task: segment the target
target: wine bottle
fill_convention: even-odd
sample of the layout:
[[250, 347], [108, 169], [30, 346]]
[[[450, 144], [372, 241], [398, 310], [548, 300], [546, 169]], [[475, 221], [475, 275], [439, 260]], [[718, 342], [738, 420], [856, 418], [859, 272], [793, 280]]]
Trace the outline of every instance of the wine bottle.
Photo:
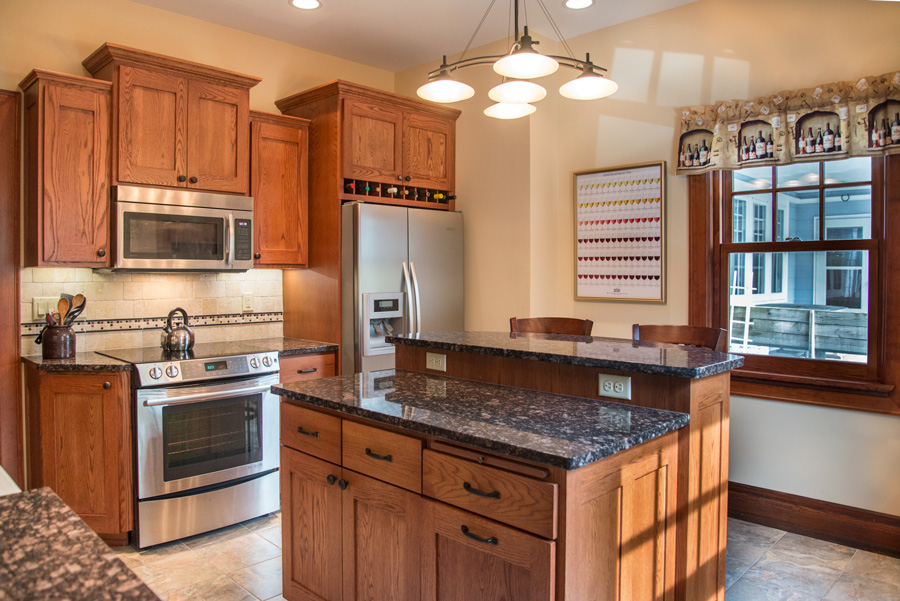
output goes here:
[[801, 127], [799, 134], [798, 143], [798, 154], [806, 154], [806, 139]]
[[700, 165], [706, 165], [708, 161], [708, 149], [705, 138], [704, 140], [703, 138], [701, 147], [699, 153], [699, 157]]
[[823, 136], [821, 128], [817, 128], [817, 134], [815, 140], [815, 148], [814, 152], [819, 153], [824, 152], [824, 145]]
[[692, 163], [693, 166], [696, 167], [700, 166], [700, 155], [699, 146], [695, 146], [694, 153]]
[[398, 188], [396, 187], [390, 187], [386, 189], [387, 193], [392, 195], [392, 196], [398, 193]]
[[873, 120], [872, 126], [871, 141], [871, 147], [875, 148], [879, 147], [879, 137], [877, 123]]
[[753, 139], [751, 134], [750, 138], [750, 142], [748, 145], [748, 159], [753, 160], [757, 159], [757, 156], [755, 140]]
[[813, 154], [815, 150], [815, 139], [813, 135], [812, 128], [808, 127], [808, 133], [806, 139], [806, 154]]
[[433, 198], [437, 201], [442, 201], [445, 197], [444, 193], [437, 192], [433, 194]]
[[885, 145], [890, 145], [894, 143], [895, 139], [892, 134], [893, 130], [893, 127], [888, 127], [887, 119], [884, 119], [882, 128], [885, 132]]
[[355, 184], [354, 182], [350, 182], [346, 184], [345, 185], [345, 191], [352, 194], [355, 193]]
[[681, 146], [679, 157], [679, 166], [682, 167], [685, 165], [685, 146], [683, 143]]
[[446, 198], [448, 201], [453, 200], [454, 200], [457, 198], [456, 195], [447, 195]]
[[744, 137], [744, 143], [740, 144], [739, 153], [739, 157], [741, 162], [748, 160], [748, 155], [746, 145], [746, 137]]
[[885, 132], [886, 126], [886, 120], [882, 118], [881, 126], [878, 131], [879, 147], [884, 147], [886, 140]]
[[832, 152], [835, 150], [834, 137], [834, 132], [831, 130], [829, 121], [827, 122], [825, 131], [823, 137], [823, 144], [824, 152]]
[[835, 135], [835, 152], [841, 152], [843, 147], [843, 143], [840, 125], [838, 124]]
[[759, 130], [757, 139], [755, 140], [756, 152], [757, 158], [762, 159], [766, 158], [766, 142], [762, 135], [762, 131]]
[[690, 142], [687, 146], [686, 154], [684, 158], [683, 165], [686, 167], [691, 167], [692, 163], [693, 151], [692, 153]]
[[770, 131], [766, 145], [766, 158], [773, 158], [774, 144], [772, 134]]
[[895, 118], [891, 126], [891, 137], [894, 144], [900, 144], [900, 113], [895, 113]]

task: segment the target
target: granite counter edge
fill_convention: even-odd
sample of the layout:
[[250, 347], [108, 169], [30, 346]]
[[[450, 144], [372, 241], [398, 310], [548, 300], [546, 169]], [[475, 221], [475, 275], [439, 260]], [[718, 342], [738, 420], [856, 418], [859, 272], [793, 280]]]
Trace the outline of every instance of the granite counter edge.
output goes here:
[[21, 357], [21, 362], [33, 365], [38, 371], [55, 372], [107, 372], [130, 371], [133, 366], [129, 363], [117, 360], [92, 352], [76, 353], [75, 357], [68, 359], [44, 359], [39, 355], [25, 356]]

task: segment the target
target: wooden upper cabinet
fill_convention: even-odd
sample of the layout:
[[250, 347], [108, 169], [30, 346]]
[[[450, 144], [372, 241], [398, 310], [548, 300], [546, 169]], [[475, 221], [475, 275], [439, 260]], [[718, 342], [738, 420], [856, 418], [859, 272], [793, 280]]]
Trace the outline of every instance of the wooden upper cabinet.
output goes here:
[[402, 150], [402, 110], [386, 103], [377, 103], [354, 99], [344, 102], [343, 123], [344, 128], [343, 149], [343, 177], [347, 178], [395, 182], [403, 179]]
[[254, 200], [254, 248], [255, 266], [262, 267], [294, 268], [307, 266], [308, 255], [308, 120], [251, 111], [251, 178], [250, 193]]
[[111, 44], [104, 44], [82, 63], [95, 77], [113, 82], [114, 105], [113, 130], [116, 140], [113, 172], [116, 182], [175, 187], [247, 195], [249, 191], [250, 142], [249, 91], [260, 79], [191, 62]]
[[27, 266], [109, 267], [109, 195], [110, 173], [109, 131], [111, 86], [106, 82], [35, 69], [20, 85], [25, 97], [25, 162], [24, 259]]
[[443, 189], [450, 189], [453, 182], [453, 171], [455, 151], [455, 125], [452, 121], [425, 114], [407, 112], [403, 124], [403, 142], [404, 176], [409, 176], [413, 185]]

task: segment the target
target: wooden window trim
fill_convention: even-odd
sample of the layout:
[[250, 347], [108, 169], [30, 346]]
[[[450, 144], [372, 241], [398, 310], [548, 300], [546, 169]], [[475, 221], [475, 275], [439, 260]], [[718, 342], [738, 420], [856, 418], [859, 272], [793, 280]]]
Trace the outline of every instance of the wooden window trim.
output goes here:
[[[900, 154], [873, 159], [873, 192], [877, 185], [883, 192], [883, 200], [876, 208], [873, 197], [872, 236], [879, 251], [874, 273], [878, 276], [877, 288], [870, 303], [870, 352], [876, 358], [865, 376], [836, 366], [845, 364], [828, 361], [803, 360], [804, 367], [791, 374], [774, 372], [771, 362], [732, 371], [731, 394], [789, 402], [900, 416], [900, 397], [896, 385], [900, 377], [900, 311], [890, 311], [888, 302], [895, 302], [900, 286]], [[721, 328], [726, 310], [719, 287], [723, 277], [720, 262], [723, 230], [731, 230], [724, 222], [721, 206], [723, 177], [719, 171], [688, 176], [689, 236], [689, 324]], [[796, 250], [806, 250], [816, 243], [797, 243]]]

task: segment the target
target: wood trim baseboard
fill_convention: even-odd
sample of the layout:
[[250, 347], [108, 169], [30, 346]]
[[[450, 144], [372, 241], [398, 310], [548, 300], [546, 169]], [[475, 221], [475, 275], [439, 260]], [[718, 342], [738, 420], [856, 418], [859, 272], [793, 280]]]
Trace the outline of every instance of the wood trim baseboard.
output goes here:
[[728, 513], [729, 517], [780, 529], [856, 548], [900, 558], [900, 517], [733, 482], [729, 482], [728, 501]]

